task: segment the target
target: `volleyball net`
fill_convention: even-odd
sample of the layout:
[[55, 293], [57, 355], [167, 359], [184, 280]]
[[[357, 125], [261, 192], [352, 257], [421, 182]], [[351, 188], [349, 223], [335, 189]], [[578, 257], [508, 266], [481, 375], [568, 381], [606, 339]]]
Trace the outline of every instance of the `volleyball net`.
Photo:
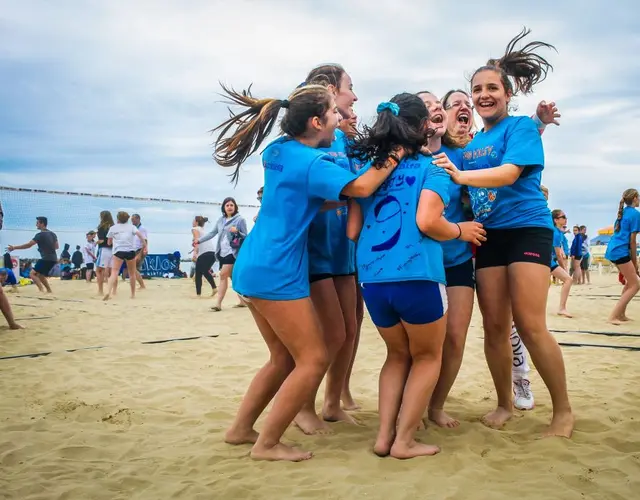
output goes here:
[[[139, 213], [143, 226], [148, 230], [150, 253], [166, 253], [178, 250], [185, 257], [191, 249], [191, 235], [192, 221], [196, 215], [201, 215], [209, 218], [210, 223], [205, 226], [205, 230], [211, 230], [216, 220], [222, 215], [220, 202], [196, 201], [72, 192], [10, 187], [0, 186], [0, 200], [4, 215], [3, 229], [0, 231], [3, 249], [9, 244], [21, 244], [29, 240], [36, 232], [35, 223], [38, 216], [48, 217], [48, 228], [58, 235], [61, 249], [65, 243], [69, 243], [72, 251], [84, 242], [86, 232], [97, 229], [100, 211], [109, 210], [115, 219], [118, 211], [126, 211], [130, 215]], [[259, 207], [255, 205], [239, 205], [240, 211], [250, 228]]]

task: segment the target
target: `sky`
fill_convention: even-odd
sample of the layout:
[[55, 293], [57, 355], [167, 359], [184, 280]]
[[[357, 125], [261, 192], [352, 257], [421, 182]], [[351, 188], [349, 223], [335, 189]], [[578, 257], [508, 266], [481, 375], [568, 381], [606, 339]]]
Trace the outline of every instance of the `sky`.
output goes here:
[[219, 81], [240, 89], [253, 84], [253, 95], [283, 98], [304, 79], [310, 68], [329, 61], [342, 64], [351, 76], [359, 99], [354, 108], [364, 124], [372, 121], [376, 105], [398, 93], [429, 90], [441, 96], [451, 88], [468, 88], [467, 77], [490, 57], [501, 56], [508, 41], [525, 26], [533, 30], [530, 37], [554, 44], [558, 52], [544, 53], [556, 68], [531, 96], [517, 97], [518, 114], [531, 114], [540, 100], [555, 101], [562, 112], [561, 127], [549, 127], [544, 135], [546, 164], [542, 182], [551, 190], [550, 207], [566, 210], [570, 224], [587, 224], [591, 232], [613, 223], [622, 191], [629, 187], [640, 188], [640, 56], [640, 31], [637, 27], [640, 8], [635, 0], [601, 1], [559, 1], [517, 2], [508, 1], [460, 2], [397, 0], [378, 4], [363, 0], [288, 1], [284, 0], [192, 0], [80, 1], [0, 0], [0, 186], [6, 186], [217, 202], [232, 195], [242, 204], [256, 204], [256, 191], [264, 178], [257, 154], [244, 165], [237, 187], [230, 183], [229, 172], [212, 161], [212, 136], [207, 132], [227, 117], [226, 106], [221, 102]]

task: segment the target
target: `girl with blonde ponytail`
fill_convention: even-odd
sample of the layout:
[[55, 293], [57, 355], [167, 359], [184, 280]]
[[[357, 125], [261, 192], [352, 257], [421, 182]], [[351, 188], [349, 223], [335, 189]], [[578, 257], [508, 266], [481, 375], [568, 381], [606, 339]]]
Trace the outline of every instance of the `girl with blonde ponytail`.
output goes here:
[[640, 289], [637, 250], [637, 235], [640, 231], [640, 212], [636, 209], [640, 204], [640, 197], [637, 189], [627, 189], [623, 193], [620, 201], [616, 220], [614, 224], [614, 233], [608, 244], [605, 257], [618, 267], [620, 273], [624, 276], [625, 282], [620, 299], [615, 306], [609, 318], [610, 323], [617, 325], [630, 320], [626, 316], [626, 307]]

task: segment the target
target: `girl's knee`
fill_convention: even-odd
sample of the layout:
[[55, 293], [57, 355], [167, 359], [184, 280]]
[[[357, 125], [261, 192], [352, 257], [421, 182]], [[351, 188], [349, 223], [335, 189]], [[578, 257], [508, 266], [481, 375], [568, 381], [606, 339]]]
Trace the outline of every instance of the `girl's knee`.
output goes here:
[[462, 335], [457, 332], [450, 334], [448, 331], [444, 341], [448, 351], [456, 355], [462, 355], [465, 346], [466, 340], [466, 335]]

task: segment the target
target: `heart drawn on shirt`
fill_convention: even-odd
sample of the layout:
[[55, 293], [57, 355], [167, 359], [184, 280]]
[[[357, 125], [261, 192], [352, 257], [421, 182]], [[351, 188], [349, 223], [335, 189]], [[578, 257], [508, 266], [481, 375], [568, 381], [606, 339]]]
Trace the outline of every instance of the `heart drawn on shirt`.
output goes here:
[[416, 179], [416, 177], [414, 176], [408, 176], [404, 179], [406, 179], [406, 183], [410, 186], [411, 186], [415, 183]]

